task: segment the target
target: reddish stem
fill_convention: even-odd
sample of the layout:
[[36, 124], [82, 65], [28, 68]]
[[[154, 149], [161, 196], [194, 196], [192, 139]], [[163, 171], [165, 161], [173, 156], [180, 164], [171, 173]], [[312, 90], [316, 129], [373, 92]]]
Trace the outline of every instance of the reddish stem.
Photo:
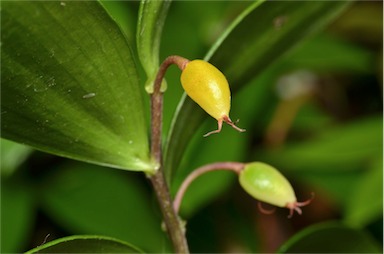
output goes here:
[[151, 139], [152, 137], [151, 146], [152, 155], [154, 158], [160, 165], [161, 161], [161, 143], [162, 123], [163, 101], [163, 94], [160, 90], [162, 81], [165, 75], [166, 71], [170, 65], [174, 64], [178, 66], [180, 70], [183, 70], [189, 61], [188, 59], [178, 56], [173, 55], [166, 58], [160, 66], [159, 70], [156, 77], [154, 84], [153, 94], [151, 96], [151, 134], [152, 132]]
[[220, 170], [228, 170], [233, 171], [238, 174], [241, 172], [245, 165], [244, 163], [236, 162], [218, 162], [216, 163], [208, 164], [198, 168], [191, 172], [185, 179], [181, 185], [175, 197], [173, 205], [175, 211], [178, 213], [181, 203], [183, 197], [186, 191], [186, 190], [193, 181], [198, 177], [208, 172]]

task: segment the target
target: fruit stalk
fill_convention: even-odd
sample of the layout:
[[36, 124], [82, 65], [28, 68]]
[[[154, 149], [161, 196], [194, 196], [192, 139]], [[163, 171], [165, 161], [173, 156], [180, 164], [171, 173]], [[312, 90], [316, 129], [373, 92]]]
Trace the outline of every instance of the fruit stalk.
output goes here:
[[183, 197], [186, 191], [186, 190], [193, 181], [198, 177], [206, 173], [211, 171], [224, 170], [228, 170], [233, 171], [238, 174], [240, 174], [241, 170], [243, 169], [245, 165], [244, 163], [236, 162], [218, 162], [216, 163], [208, 164], [198, 168], [191, 173], [187, 177], [183, 182], [178, 191], [175, 197], [173, 205], [174, 205], [174, 210], [178, 213], [181, 203]]

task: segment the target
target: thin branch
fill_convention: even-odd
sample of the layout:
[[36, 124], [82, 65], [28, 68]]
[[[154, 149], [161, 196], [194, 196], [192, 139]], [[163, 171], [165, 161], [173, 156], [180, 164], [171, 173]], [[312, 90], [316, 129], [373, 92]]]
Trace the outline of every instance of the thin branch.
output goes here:
[[208, 164], [198, 168], [191, 172], [184, 181], [180, 187], [175, 197], [173, 205], [174, 206], [174, 210], [178, 213], [181, 203], [183, 197], [186, 191], [186, 190], [193, 181], [198, 177], [208, 172], [220, 170], [228, 170], [233, 171], [238, 174], [239, 174], [244, 167], [245, 165], [244, 163], [236, 162], [218, 162], [216, 163]]
[[159, 90], [167, 68], [172, 64], [176, 64], [182, 71], [190, 60], [177, 56], [170, 56], [164, 60], [160, 67], [154, 83], [154, 91], [151, 97], [151, 154], [158, 166], [158, 169], [155, 174], [149, 176], [158, 200], [161, 209], [168, 234], [173, 244], [176, 253], [189, 253], [188, 246], [185, 236], [184, 230], [177, 214], [173, 208], [171, 197], [169, 193], [169, 189], [164, 176], [162, 162], [162, 141], [161, 143], [162, 128], [163, 93]]

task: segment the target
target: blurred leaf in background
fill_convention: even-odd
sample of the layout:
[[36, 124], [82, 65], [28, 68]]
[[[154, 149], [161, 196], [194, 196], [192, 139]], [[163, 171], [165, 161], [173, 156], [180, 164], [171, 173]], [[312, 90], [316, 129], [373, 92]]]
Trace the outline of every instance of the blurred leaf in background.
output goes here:
[[14, 253], [24, 251], [30, 246], [28, 246], [36, 221], [37, 196], [34, 186], [19, 174], [5, 179], [4, 175], [1, 179], [1, 253]]
[[148, 190], [139, 177], [128, 175], [123, 172], [81, 163], [68, 163], [62, 165], [44, 178], [40, 185], [40, 195], [42, 209], [46, 214], [59, 223], [61, 227], [70, 232], [77, 232], [77, 234], [93, 234], [109, 236], [129, 242], [146, 251], [153, 252], [166, 248], [166, 240], [160, 227], [161, 221], [159, 211], [154, 209], [155, 205], [151, 200]]

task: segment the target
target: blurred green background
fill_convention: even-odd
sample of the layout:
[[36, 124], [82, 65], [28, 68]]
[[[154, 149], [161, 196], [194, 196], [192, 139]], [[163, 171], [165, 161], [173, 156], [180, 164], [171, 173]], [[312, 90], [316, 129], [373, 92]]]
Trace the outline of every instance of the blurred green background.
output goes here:
[[[323, 31], [305, 41], [275, 62], [235, 94], [232, 100], [231, 117], [240, 120], [238, 125], [247, 129], [247, 133], [240, 134], [225, 126], [221, 134], [202, 139], [203, 134], [216, 127], [216, 121], [210, 118], [196, 131], [172, 183], [172, 192], [175, 193], [183, 178], [193, 169], [206, 163], [217, 161], [263, 161], [276, 167], [291, 181], [299, 201], [309, 199], [311, 191], [315, 193], [315, 200], [303, 210], [303, 215], [287, 219], [288, 211], [279, 208], [274, 215], [262, 215], [257, 208], [257, 203], [240, 188], [234, 175], [228, 172], [209, 173], [196, 181], [187, 193], [181, 209], [181, 216], [187, 220], [187, 236], [192, 252], [271, 252], [278, 251], [309, 252], [302, 243], [295, 250], [295, 243], [284, 243], [296, 233], [304, 229], [311, 231], [314, 224], [316, 233], [326, 231], [319, 238], [332, 245], [332, 240], [349, 245], [354, 237], [374, 249], [352, 246], [350, 252], [368, 252], [383, 251], [383, 160], [382, 109], [383, 101], [382, 2], [362, 2], [355, 3]], [[22, 252], [42, 244], [45, 238], [49, 240], [76, 234], [97, 234], [115, 237], [132, 243], [149, 252], [170, 251], [170, 246], [160, 227], [161, 215], [150, 186], [142, 174], [109, 169], [62, 158], [36, 151], [24, 146], [1, 140], [1, 252]], [[247, 2], [219, 1], [206, 2], [176, 1], [171, 4], [163, 32], [160, 59], [175, 54], [191, 59], [203, 58], [211, 46], [235, 17], [251, 3]], [[135, 46], [135, 32], [139, 2], [104, 2], [105, 7], [118, 22], [131, 44]], [[183, 92], [179, 82], [180, 71], [172, 67], [166, 75], [168, 86], [165, 96], [164, 113], [164, 137], [168, 132], [174, 112]], [[328, 252], [315, 247], [325, 245], [314, 241], [312, 251]], [[141, 82], [145, 82], [144, 70], [140, 70]], [[288, 20], [276, 20], [278, 27]], [[309, 244], [314, 239], [305, 239]]]

